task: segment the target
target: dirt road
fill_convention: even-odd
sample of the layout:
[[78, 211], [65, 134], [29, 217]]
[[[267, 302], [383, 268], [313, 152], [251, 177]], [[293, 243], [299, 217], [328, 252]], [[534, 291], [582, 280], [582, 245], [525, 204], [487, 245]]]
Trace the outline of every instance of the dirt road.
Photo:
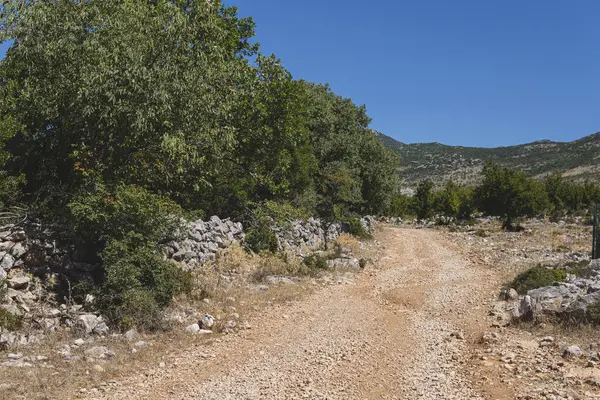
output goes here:
[[[489, 289], [493, 279], [492, 272], [471, 263], [441, 233], [430, 230], [409, 230], [385, 227], [377, 236], [384, 245], [386, 253], [377, 266], [368, 268], [351, 282], [329, 286], [301, 302], [269, 311], [250, 331], [207, 346], [184, 350], [175, 362], [121, 381], [118, 387], [101, 396], [114, 399], [406, 399], [481, 399], [486, 398], [464, 374], [464, 363], [468, 363], [469, 348], [477, 339], [483, 326], [486, 307], [479, 306], [484, 298], [489, 298]], [[492, 398], [503, 398], [497, 392]]]

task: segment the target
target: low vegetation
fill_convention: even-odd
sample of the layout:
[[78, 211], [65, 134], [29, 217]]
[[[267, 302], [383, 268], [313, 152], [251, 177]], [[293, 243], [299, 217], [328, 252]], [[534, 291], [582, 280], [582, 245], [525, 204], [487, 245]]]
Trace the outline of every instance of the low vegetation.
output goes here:
[[424, 180], [419, 183], [414, 197], [399, 194], [392, 199], [389, 211], [391, 215], [403, 217], [412, 216], [422, 219], [437, 217], [440, 223], [448, 223], [454, 221], [467, 221], [477, 213], [493, 216], [500, 216], [503, 220], [503, 227], [507, 230], [520, 229], [514, 222], [520, 218], [540, 216], [549, 217], [555, 221], [572, 214], [586, 214], [595, 203], [600, 203], [600, 184], [588, 182], [580, 183], [568, 181], [559, 173], [550, 174], [543, 181], [527, 177], [525, 173], [501, 166], [493, 162], [487, 162], [483, 168], [481, 182], [476, 188], [457, 184], [448, 180], [443, 187], [436, 191], [432, 180]]
[[539, 265], [520, 274], [514, 279], [510, 285], [510, 287], [516, 290], [520, 294], [525, 294], [530, 290], [547, 286], [551, 286], [555, 283], [564, 280], [567, 275], [567, 271], [546, 266]]

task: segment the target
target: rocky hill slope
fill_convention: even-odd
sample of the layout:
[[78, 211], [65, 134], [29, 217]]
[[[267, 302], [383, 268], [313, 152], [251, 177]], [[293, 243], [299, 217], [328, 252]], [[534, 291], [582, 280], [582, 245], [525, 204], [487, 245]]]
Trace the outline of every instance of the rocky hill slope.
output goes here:
[[401, 158], [400, 172], [407, 185], [411, 186], [422, 179], [429, 178], [435, 182], [440, 183], [450, 178], [463, 183], [473, 183], [477, 181], [483, 164], [486, 160], [494, 160], [503, 165], [522, 170], [535, 177], [541, 177], [555, 170], [561, 170], [567, 177], [577, 180], [600, 180], [600, 132], [593, 134], [572, 142], [555, 142], [546, 140], [508, 147], [486, 148], [451, 146], [435, 143], [427, 143], [405, 144], [383, 134], [376, 132], [384, 144], [399, 154]]

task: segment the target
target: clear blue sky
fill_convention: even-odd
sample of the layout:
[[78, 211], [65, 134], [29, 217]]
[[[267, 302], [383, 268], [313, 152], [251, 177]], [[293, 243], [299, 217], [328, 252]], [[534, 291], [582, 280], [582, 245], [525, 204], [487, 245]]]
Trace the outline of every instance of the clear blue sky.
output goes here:
[[511, 0], [495, 1], [473, 0], [383, 0], [376, 2], [352, 0], [309, 0], [299, 1], [265, 0], [226, 0], [227, 4], [239, 6], [240, 16], [252, 16], [257, 24], [257, 37], [264, 53], [276, 53], [295, 77], [330, 84], [334, 91], [367, 106], [374, 128], [404, 142], [421, 142], [438, 141], [443, 143], [476, 146], [508, 145], [543, 139], [569, 141], [600, 130], [600, 30], [597, 25], [600, 8], [599, 0]]
[[600, 130], [600, 30], [598, 24], [600, 0], [510, 0], [496, 1], [474, 0], [383, 0], [375, 2], [352, 0], [226, 0], [227, 4], [239, 6], [240, 15], [253, 17], [257, 24], [257, 38], [264, 52], [277, 54], [295, 77], [318, 82], [329, 82], [334, 91], [367, 106], [374, 128], [404, 142], [437, 141], [450, 144], [487, 146], [508, 145], [542, 139], [569, 141]]

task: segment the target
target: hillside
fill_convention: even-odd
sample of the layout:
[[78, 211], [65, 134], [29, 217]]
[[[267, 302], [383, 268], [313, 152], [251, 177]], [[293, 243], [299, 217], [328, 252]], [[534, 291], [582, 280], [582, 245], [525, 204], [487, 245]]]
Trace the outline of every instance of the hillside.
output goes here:
[[484, 161], [489, 160], [494, 160], [503, 165], [522, 170], [532, 176], [539, 177], [555, 170], [563, 171], [564, 175], [576, 180], [600, 180], [600, 132], [599, 132], [572, 142], [556, 142], [545, 140], [520, 145], [492, 148], [465, 147], [444, 145], [439, 143], [427, 143], [405, 144], [381, 133], [377, 133], [385, 145], [399, 154], [401, 158], [401, 174], [406, 183], [410, 186], [422, 179], [429, 178], [438, 184], [450, 178], [463, 183], [471, 183], [477, 180]]

